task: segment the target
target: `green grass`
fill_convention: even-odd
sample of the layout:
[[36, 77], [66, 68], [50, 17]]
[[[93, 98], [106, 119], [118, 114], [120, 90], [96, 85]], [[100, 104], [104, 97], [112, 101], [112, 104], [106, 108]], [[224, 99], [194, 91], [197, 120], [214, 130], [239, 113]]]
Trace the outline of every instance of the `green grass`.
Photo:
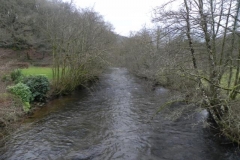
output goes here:
[[[220, 82], [220, 87], [227, 88], [228, 88], [228, 82], [230, 73], [229, 72], [225, 72], [222, 77], [221, 81]], [[238, 70], [234, 69], [232, 71], [232, 79], [230, 84], [229, 89], [233, 89], [234, 88], [234, 84], [236, 73], [236, 71]], [[204, 80], [202, 81], [204, 86], [205, 87], [209, 87], [209, 82], [208, 82]], [[227, 91], [225, 90], [220, 91], [224, 94], [227, 94]], [[238, 94], [236, 98], [237, 99], [239, 99], [240, 101], [240, 94]]]
[[[228, 85], [228, 82], [230, 73], [227, 72], [226, 74], [225, 72], [221, 80], [221, 86], [226, 87], [227, 89]], [[233, 69], [232, 74], [232, 78], [230, 86], [230, 88], [234, 87], [235, 76], [236, 74], [236, 69]]]
[[48, 67], [30, 67], [26, 69], [21, 69], [23, 75], [38, 75], [40, 74], [45, 75], [50, 81], [52, 78], [52, 68]]
[[[220, 82], [220, 86], [226, 88], [228, 87], [228, 83], [229, 77], [230, 74], [227, 72], [225, 73], [224, 73]], [[234, 86], [235, 77], [236, 73], [236, 69], [233, 69], [232, 74], [232, 79], [230, 84], [230, 88], [233, 88]], [[203, 85], [206, 87], [209, 85], [209, 84], [210, 83], [205, 80], [203, 80]], [[206, 75], [205, 77], [207, 77]]]

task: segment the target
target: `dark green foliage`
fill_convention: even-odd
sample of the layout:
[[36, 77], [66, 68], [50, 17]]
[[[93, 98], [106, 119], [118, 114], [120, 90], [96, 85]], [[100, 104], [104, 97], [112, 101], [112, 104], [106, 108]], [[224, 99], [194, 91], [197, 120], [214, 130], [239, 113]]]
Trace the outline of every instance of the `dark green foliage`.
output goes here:
[[40, 101], [45, 101], [46, 97], [46, 93], [48, 92], [50, 88], [50, 84], [46, 76], [42, 75], [38, 75], [36, 76], [30, 76], [26, 77], [23, 79], [23, 83], [27, 85], [30, 89], [30, 90], [32, 93], [33, 101], [37, 101], [42, 102]]
[[29, 87], [25, 84], [21, 83], [19, 83], [13, 86], [8, 86], [7, 89], [8, 91], [14, 95], [15, 95], [21, 98], [22, 102], [30, 102], [32, 99], [32, 94]]

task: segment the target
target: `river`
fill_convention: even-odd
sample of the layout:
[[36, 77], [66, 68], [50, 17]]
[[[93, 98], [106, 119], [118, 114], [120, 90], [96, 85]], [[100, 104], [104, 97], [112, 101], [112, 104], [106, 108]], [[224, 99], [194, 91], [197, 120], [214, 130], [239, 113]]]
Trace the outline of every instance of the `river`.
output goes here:
[[[224, 160], [234, 160], [240, 159], [239, 151], [237, 147], [231, 144], [224, 144], [216, 133], [212, 132], [208, 127], [203, 127], [203, 123], [198, 122], [207, 117], [205, 113], [195, 113], [182, 116], [173, 120], [168, 120], [162, 112], [151, 119], [159, 106], [167, 101], [171, 95], [170, 91], [161, 87], [157, 88], [153, 91], [145, 82], [133, 76], [125, 68], [111, 68], [100, 78], [99, 82], [89, 89], [77, 92], [71, 96], [55, 100], [51, 102], [37, 112], [30, 118], [25, 121], [17, 132], [10, 136], [9, 140], [7, 140], [4, 147], [0, 148], [0, 159], [9, 160], [56, 160], [110, 160], [114, 159], [125, 160]], [[181, 107], [181, 104], [172, 107], [177, 108]]]

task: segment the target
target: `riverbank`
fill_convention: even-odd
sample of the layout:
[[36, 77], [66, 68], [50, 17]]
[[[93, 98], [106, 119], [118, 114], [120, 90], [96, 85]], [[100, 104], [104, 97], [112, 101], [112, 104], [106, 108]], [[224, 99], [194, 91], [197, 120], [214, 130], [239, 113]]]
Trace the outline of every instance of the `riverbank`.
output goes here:
[[[85, 58], [82, 57], [81, 60], [75, 62], [81, 63], [72, 65], [71, 60], [68, 60], [69, 65], [56, 64], [52, 64], [53, 62], [52, 53], [42, 53], [33, 49], [23, 50], [15, 50], [3, 48], [0, 48], [0, 116], [0, 138], [4, 138], [5, 133], [10, 133], [16, 129], [19, 123], [24, 119], [43, 106], [45, 104], [41, 103], [33, 102], [30, 110], [26, 112], [25, 107], [23, 110], [23, 103], [27, 102], [28, 104], [35, 100], [32, 100], [23, 101], [23, 99], [19, 100], [19, 96], [14, 96], [7, 92], [7, 86], [15, 86], [19, 84], [24, 79], [29, 75], [33, 75], [30, 85], [34, 87], [36, 83], [39, 84], [40, 82], [44, 85], [39, 88], [31, 90], [31, 92], [36, 91], [39, 97], [39, 90], [48, 90], [48, 86], [47, 89], [43, 89], [49, 82], [44, 81], [42, 80], [47, 78], [50, 82], [50, 91], [46, 94], [46, 92], [40, 93], [44, 100], [46, 97], [48, 102], [59, 97], [60, 96], [64, 96], [70, 94], [76, 89], [80, 89], [83, 87], [87, 87], [93, 83], [98, 80], [98, 76], [100, 76], [106, 65], [102, 62], [98, 62], [97, 59], [92, 57], [87, 54]], [[21, 76], [19, 70], [17, 70], [19, 80], [14, 79], [13, 78], [12, 74], [15, 69], [19, 69], [22, 73]], [[41, 73], [41, 77], [34, 77]], [[27, 107], [27, 110], [29, 108], [29, 104]], [[36, 100], [37, 101], [43, 101], [42, 100]]]
[[[3, 119], [0, 119], [0, 141], [4, 142], [9, 136], [21, 127], [22, 122], [23, 122], [30, 118], [31, 119], [33, 115], [38, 114], [39, 111], [43, 108], [50, 107], [49, 104], [50, 104], [54, 101], [67, 97], [71, 97], [72, 93], [73, 95], [75, 91], [83, 91], [95, 84], [99, 79], [98, 77], [94, 77], [94, 79], [89, 80], [89, 81], [82, 85], [77, 87], [73, 92], [66, 95], [59, 95], [57, 96], [52, 93], [55, 93], [51, 90], [48, 92], [47, 97], [45, 102], [35, 102], [31, 103], [31, 108], [27, 113], [23, 111], [22, 107], [22, 103], [17, 99], [11, 95], [6, 93], [9, 97], [10, 98], [6, 99], [4, 103], [4, 104], [8, 105], [1, 105], [0, 110], [0, 117], [3, 117]], [[6, 100], [10, 101], [9, 102], [8, 104], [7, 102]], [[1, 103], [1, 98], [0, 101]], [[7, 110], [5, 109], [8, 108]]]
[[[239, 158], [237, 148], [230, 145], [223, 144], [219, 139], [218, 135], [210, 131], [208, 127], [203, 127], [201, 122], [205, 116], [188, 109], [185, 115], [174, 120], [165, 119], [166, 113], [160, 113], [151, 121], [151, 117], [159, 106], [165, 103], [167, 99], [171, 94], [169, 90], [159, 87], [152, 91], [144, 81], [133, 76], [126, 69], [118, 68], [111, 68], [102, 75], [96, 86], [89, 88], [94, 92], [76, 92], [69, 97], [65, 97], [51, 101], [47, 106], [42, 108], [31, 117], [25, 121], [23, 126], [12, 136], [6, 142], [4, 148], [0, 148], [0, 159], [77, 159], [159, 159], [190, 160], [194, 159], [201, 160], [217, 160], [231, 160]], [[176, 104], [169, 108], [168, 112], [185, 107], [181, 104]]]
[[[200, 100], [201, 95], [197, 94], [196, 90], [194, 89], [198, 88], [191, 84], [187, 84], [187, 81], [183, 82], [180, 79], [182, 78], [177, 79], [173, 79], [167, 83], [166, 82], [168, 81], [163, 81], [161, 80], [168, 79], [170, 78], [162, 76], [161, 79], [158, 79], [157, 76], [151, 75], [152, 79], [144, 75], [140, 75], [133, 72], [131, 73], [142, 79], [150, 83], [151, 85], [150, 89], [154, 90], [159, 86], [163, 86], [177, 93], [170, 98], [168, 100], [164, 105], [160, 106], [157, 112], [161, 112], [165, 109], [166, 109], [172, 104], [176, 102], [183, 102], [189, 105], [193, 104], [191, 105], [199, 106], [197, 111], [202, 110], [208, 110], [210, 117], [212, 123], [214, 120], [213, 126], [210, 125], [209, 127], [214, 128], [218, 135], [220, 135], [224, 141], [227, 141], [227, 143], [233, 143], [239, 145], [240, 143], [239, 132], [240, 132], [238, 127], [239, 125], [240, 119], [238, 115], [239, 111], [239, 98], [234, 101], [230, 102], [229, 101], [228, 112], [229, 112], [228, 116], [226, 116], [222, 117], [222, 121], [217, 120], [217, 118], [210, 109], [215, 107], [213, 106], [209, 106], [205, 104], [204, 105], [201, 98]], [[226, 85], [226, 78], [222, 80], [222, 86]], [[207, 82], [206, 81], [205, 87], [207, 87]], [[179, 113], [177, 114], [181, 114], [183, 113]]]

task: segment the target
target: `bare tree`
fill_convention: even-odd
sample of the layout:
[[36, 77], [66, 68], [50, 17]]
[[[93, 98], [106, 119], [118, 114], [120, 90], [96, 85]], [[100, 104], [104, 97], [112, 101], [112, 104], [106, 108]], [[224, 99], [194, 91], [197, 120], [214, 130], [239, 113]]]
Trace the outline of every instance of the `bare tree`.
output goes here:
[[[237, 34], [239, 21], [238, 21], [240, 5], [238, 0], [232, 0], [228, 1], [224, 0], [209, 1], [205, 0], [196, 0], [192, 1], [188, 0], [184, 0], [181, 6], [178, 10], [166, 10], [167, 5], [173, 1], [158, 8], [156, 8], [154, 21], [160, 24], [164, 28], [169, 30], [168, 34], [180, 35], [185, 34], [185, 38], [188, 42], [188, 48], [183, 54], [187, 55], [189, 50], [191, 54], [193, 69], [187, 68], [180, 65], [180, 71], [186, 76], [194, 81], [195, 81], [195, 88], [200, 88], [199, 92], [205, 105], [215, 118], [219, 122], [220, 126], [225, 126], [225, 117], [230, 114], [229, 109], [231, 101], [234, 100], [239, 93], [239, 59], [236, 46], [239, 46], [239, 35]], [[204, 57], [208, 59], [207, 64], [199, 54], [205, 55]], [[227, 75], [229, 77], [227, 87], [224, 83]], [[203, 62], [207, 65], [199, 67], [197, 64], [201, 64]], [[178, 59], [176, 63], [181, 64], [181, 59]], [[232, 77], [235, 72], [235, 78]], [[200, 44], [204, 45], [205, 47], [200, 46]], [[197, 41], [193, 40], [195, 39], [200, 39]]]
[[46, 40], [50, 42], [52, 50], [53, 64], [53, 79], [54, 85], [56, 89], [56, 94], [60, 94], [70, 92], [78, 86], [85, 83], [87, 81], [94, 78], [102, 71], [104, 59], [104, 55], [108, 52], [110, 44], [114, 42], [114, 38], [111, 26], [103, 20], [103, 17], [101, 16], [92, 9], [79, 9], [75, 8], [72, 4], [66, 3], [60, 3], [57, 1], [47, 5], [42, 4], [39, 8], [39, 14], [43, 15], [40, 20], [45, 23], [42, 26], [42, 32], [45, 36]]

